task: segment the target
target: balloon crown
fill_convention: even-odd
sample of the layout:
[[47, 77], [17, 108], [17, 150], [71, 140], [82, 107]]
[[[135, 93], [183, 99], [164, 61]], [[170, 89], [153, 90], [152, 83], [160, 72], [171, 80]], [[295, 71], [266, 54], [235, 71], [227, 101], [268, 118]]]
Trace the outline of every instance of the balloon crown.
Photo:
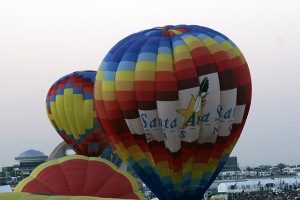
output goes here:
[[191, 30], [187, 27], [183, 25], [174, 26], [172, 25], [166, 25], [168, 26], [158, 27], [154, 28], [149, 30], [149, 31], [144, 34], [147, 36], [171, 36], [178, 35], [189, 31]]

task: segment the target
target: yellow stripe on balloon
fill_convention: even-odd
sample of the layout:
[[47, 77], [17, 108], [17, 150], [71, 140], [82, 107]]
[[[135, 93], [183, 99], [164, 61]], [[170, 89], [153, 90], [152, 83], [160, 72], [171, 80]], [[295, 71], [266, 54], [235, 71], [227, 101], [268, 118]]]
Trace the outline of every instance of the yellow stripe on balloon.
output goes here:
[[220, 46], [216, 43], [213, 43], [215, 44], [210, 44], [212, 45], [208, 46], [207, 47], [212, 55], [213, 54], [214, 54], [220, 51], [221, 51], [221, 50]]
[[171, 62], [159, 62], [158, 60], [157, 65], [157, 70], [155, 71], [173, 71], [173, 63]]
[[188, 47], [191, 52], [193, 50], [200, 47], [204, 47], [204, 45], [197, 37], [190, 35], [192, 36], [186, 37], [185, 36], [184, 41]]
[[156, 63], [151, 61], [138, 61], [136, 64], [135, 72], [142, 71], [155, 71]]
[[177, 172], [176, 172], [171, 171], [173, 172], [172, 175], [173, 173], [172, 177], [172, 181], [174, 184], [174, 185], [182, 183], [182, 169], [181, 169]]
[[158, 54], [157, 57], [157, 62], [161, 62], [172, 63], [173, 59], [173, 57], [169, 54]]
[[170, 175], [169, 162], [167, 161], [163, 161], [156, 163], [156, 166], [159, 172], [160, 172], [160, 176], [163, 178], [164, 177], [170, 177]]
[[133, 81], [134, 79], [134, 75], [136, 74], [132, 71], [117, 71], [116, 73], [115, 80], [118, 81]]
[[72, 135], [72, 132], [69, 126], [69, 124], [67, 120], [66, 115], [64, 111], [64, 96], [62, 95], [57, 95], [56, 98], [56, 107], [57, 115], [62, 125], [63, 128], [64, 126], [64, 129], [67, 135]]
[[60, 131], [64, 130], [63, 126], [58, 116], [57, 110], [56, 107], [56, 102], [54, 101], [55, 102], [50, 102], [50, 106], [52, 114], [49, 115], [48, 113], [48, 117], [49, 116], [55, 121], [56, 125]]
[[94, 125], [94, 121], [93, 123], [94, 117], [94, 107], [93, 100], [91, 99], [87, 100], [85, 100], [84, 103], [84, 112], [83, 117], [84, 115], [84, 120], [81, 122], [84, 122], [84, 128], [87, 129], [92, 129]]
[[135, 81], [154, 81], [155, 79], [155, 71], [136, 71], [135, 76]]
[[132, 145], [128, 148], [127, 149], [127, 150], [132, 157], [136, 160], [138, 161], [144, 158], [145, 157], [143, 152], [139, 147], [138, 145]]
[[[102, 81], [96, 80], [94, 86], [94, 91], [102, 90]], [[96, 100], [103, 100], [103, 97], [102, 92], [93, 92], [94, 98]]]
[[73, 160], [74, 158], [88, 161], [89, 159], [89, 157], [81, 155], [73, 155], [69, 156], [65, 156], [61, 158], [60, 157], [57, 161], [58, 163], [62, 163], [69, 160]]
[[74, 112], [75, 122], [78, 132], [78, 134], [85, 134], [85, 130], [83, 120], [84, 122], [84, 108], [83, 95], [81, 94], [74, 94], [73, 96]]
[[184, 174], [188, 174], [186, 173], [192, 172], [193, 162], [193, 161], [194, 160], [192, 156], [190, 159], [187, 159], [189, 160], [183, 163], [182, 164], [182, 173]]
[[232, 44], [225, 40], [220, 44], [219, 44], [223, 49], [223, 50], [227, 51], [233, 48], [233, 46], [231, 45]]
[[117, 91], [133, 91], [134, 89], [134, 81], [116, 81], [115, 84], [116, 82], [115, 86]]
[[245, 57], [244, 56], [238, 47], [237, 46], [234, 48], [237, 55], [238, 56], [241, 58], [242, 62], [242, 64], [243, 64], [247, 63]]
[[172, 55], [168, 54], [158, 54], [157, 57], [156, 71], [158, 72], [160, 71], [164, 71], [173, 72], [174, 68], [173, 63], [173, 59]]
[[175, 63], [182, 60], [188, 59], [192, 59], [191, 55], [187, 47], [188, 46], [182, 45], [178, 45], [180, 46], [176, 46], [173, 51], [174, 59], [174, 63]]
[[73, 93], [73, 88], [68, 88], [64, 90], [64, 109], [66, 118], [69, 125], [72, 133], [75, 139], [79, 139], [79, 135], [78, 131], [76, 127], [76, 123], [74, 115], [74, 110]]
[[115, 82], [113, 81], [102, 81], [102, 91], [115, 91]]

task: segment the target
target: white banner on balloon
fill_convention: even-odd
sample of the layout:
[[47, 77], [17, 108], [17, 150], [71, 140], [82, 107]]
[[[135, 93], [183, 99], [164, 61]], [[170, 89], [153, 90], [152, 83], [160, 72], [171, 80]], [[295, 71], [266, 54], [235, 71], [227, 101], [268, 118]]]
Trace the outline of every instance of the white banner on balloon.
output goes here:
[[140, 117], [135, 119], [126, 119], [126, 122], [132, 134], [145, 134], [147, 142], [156, 141], [164, 141], [166, 147], [172, 152], [178, 151], [181, 147], [181, 141], [190, 142], [196, 141], [201, 144], [206, 143], [214, 143], [216, 139], [217, 135], [223, 136], [227, 136], [230, 134], [233, 122], [240, 123], [242, 119], [245, 108], [245, 106], [236, 106], [236, 98], [237, 92], [236, 88], [224, 91], [220, 91], [218, 72], [199, 77], [199, 87], [190, 88], [178, 92], [179, 101], [157, 101], [157, 109], [153, 110], [139, 110]]
[[244, 114], [246, 105], [237, 105], [236, 108], [234, 118], [234, 123], [236, 124], [240, 124], [242, 121]]
[[200, 95], [204, 96], [202, 98], [204, 102], [203, 101], [200, 118], [201, 116], [201, 126], [200, 135], [198, 141], [198, 143], [202, 144], [205, 143], [214, 143], [216, 139], [217, 135], [216, 131], [219, 125], [219, 121], [220, 97], [220, 86], [219, 80], [218, 73], [211, 73], [213, 74], [208, 74], [204, 76], [200, 76], [199, 78], [200, 84], [207, 78], [209, 82], [208, 83], [208, 89], [206, 93], [204, 92]]
[[220, 117], [219, 123], [218, 134], [220, 136], [226, 136], [230, 135], [232, 126], [234, 119], [236, 108], [236, 102], [237, 90], [235, 87], [234, 89], [223, 91], [221, 91], [221, 98]]

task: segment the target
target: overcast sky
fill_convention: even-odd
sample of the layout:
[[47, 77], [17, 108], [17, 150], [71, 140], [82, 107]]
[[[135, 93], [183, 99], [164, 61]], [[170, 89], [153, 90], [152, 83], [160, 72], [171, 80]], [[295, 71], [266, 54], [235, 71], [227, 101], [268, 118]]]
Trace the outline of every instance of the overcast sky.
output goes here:
[[17, 164], [14, 158], [24, 151], [31, 149], [39, 150], [48, 155], [62, 140], [49, 122], [45, 108], [45, 100], [49, 87], [59, 78], [76, 70], [97, 70], [104, 56], [114, 44], [128, 35], [144, 29], [165, 25], [192, 24], [209, 27], [223, 33], [236, 43], [246, 57], [252, 75], [253, 93], [252, 104], [247, 122], [241, 137], [231, 155], [237, 156], [240, 166], [256, 166], [264, 164], [276, 165], [281, 162], [292, 165], [300, 163], [300, 118], [298, 114], [300, 110], [300, 80], [299, 76], [300, 72], [300, 1], [278, 0], [260, 1], [262, 0], [192, 1], [188, 0], [182, 1], [177, 0], [167, 1], [158, 0], [144, 1], [133, 0], [119, 1], [99, 1], [53, 0], [49, 1], [33, 0], [0, 0], [0, 154], [0, 167]]

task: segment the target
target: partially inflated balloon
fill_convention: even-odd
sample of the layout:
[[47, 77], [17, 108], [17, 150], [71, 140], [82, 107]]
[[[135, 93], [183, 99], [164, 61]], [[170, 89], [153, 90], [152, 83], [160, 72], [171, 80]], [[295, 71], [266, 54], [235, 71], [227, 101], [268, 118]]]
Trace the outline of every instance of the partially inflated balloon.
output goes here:
[[49, 161], [38, 166], [30, 175], [30, 176], [22, 180], [16, 187], [14, 191], [17, 192], [27, 192], [35, 194], [51, 194], [60, 195], [83, 196], [89, 196], [110, 198], [133, 199], [144, 199], [143, 194], [139, 192], [139, 188], [135, 178], [125, 171], [116, 167], [114, 164], [102, 158], [88, 157], [77, 155], [70, 156], [66, 156], [57, 160]]
[[94, 91], [95, 104], [97, 113], [107, 134], [108, 139], [122, 159], [133, 168], [140, 177], [156, 195], [160, 199], [199, 199], [204, 193], [222, 168], [239, 137], [244, 126], [249, 110], [251, 99], [251, 79], [247, 64], [240, 50], [232, 41], [222, 34], [209, 28], [193, 25], [179, 25], [153, 28], [130, 35], [115, 45], [108, 53], [101, 64], [97, 73]]
[[101, 125], [95, 113], [93, 95], [93, 90], [96, 73], [95, 71], [78, 71], [65, 76], [56, 81], [51, 87], [48, 92], [46, 100], [47, 114], [53, 126], [62, 138], [75, 150], [77, 154], [88, 156], [99, 156], [106, 146], [106, 139]]

